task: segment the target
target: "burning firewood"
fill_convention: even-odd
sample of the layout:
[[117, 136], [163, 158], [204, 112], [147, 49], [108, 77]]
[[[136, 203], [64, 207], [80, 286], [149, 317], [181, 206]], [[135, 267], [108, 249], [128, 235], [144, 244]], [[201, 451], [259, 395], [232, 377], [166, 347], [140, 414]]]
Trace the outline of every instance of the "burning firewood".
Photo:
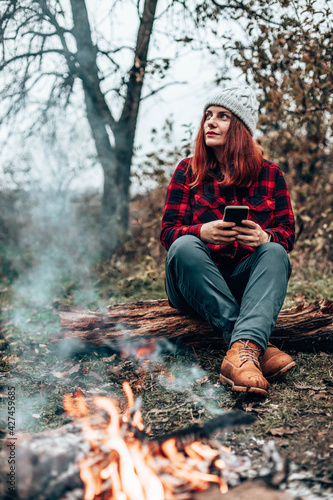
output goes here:
[[[214, 431], [254, 422], [254, 417], [238, 412], [231, 412], [225, 416], [218, 417], [206, 424], [194, 426], [185, 431], [152, 441], [143, 433], [144, 429], [140, 411], [136, 407], [130, 385], [125, 381], [123, 388], [128, 400], [128, 408], [124, 416], [120, 417], [116, 403], [109, 398], [101, 397], [94, 397], [94, 405], [107, 413], [108, 425], [102, 428], [86, 421], [83, 427], [84, 435], [89, 442], [92, 450], [87, 457], [80, 461], [80, 475], [85, 487], [84, 500], [96, 500], [105, 492], [108, 498], [116, 500], [185, 500], [191, 498], [193, 491], [204, 491], [213, 483], [218, 483], [221, 493], [226, 493], [228, 489], [226, 479], [231, 471], [241, 470], [245, 462], [234, 457], [227, 448], [211, 445], [197, 440], [211, 435]], [[65, 399], [65, 409], [73, 416], [79, 415], [88, 416], [88, 410], [79, 393], [74, 397]], [[182, 435], [182, 444], [178, 442]], [[185, 439], [192, 435], [191, 440]]]
[[[115, 305], [96, 312], [73, 309], [60, 312], [61, 324], [61, 333], [55, 335], [54, 340], [65, 338], [73, 338], [98, 345], [112, 347], [123, 342], [136, 342], [143, 339], [165, 338], [171, 340], [181, 339], [183, 343], [190, 345], [196, 348], [204, 347], [218, 348], [225, 347], [221, 336], [212, 330], [205, 321], [188, 317], [170, 307], [167, 300], [155, 300]], [[307, 305], [301, 304], [294, 308], [282, 310], [279, 315], [275, 328], [271, 337], [272, 342], [287, 349], [292, 348], [300, 351], [315, 350], [333, 351], [333, 301], [326, 299]]]
[[[207, 490], [213, 482], [217, 484], [221, 493], [227, 493], [230, 477], [235, 483], [235, 477], [249, 465], [248, 459], [236, 456], [210, 437], [213, 432], [250, 424], [256, 419], [251, 415], [235, 411], [227, 413], [205, 424], [192, 426], [182, 432], [178, 432], [158, 439], [150, 440], [145, 433], [140, 411], [135, 402], [129, 385], [126, 381], [123, 386], [128, 402], [128, 408], [121, 417], [116, 401], [105, 397], [95, 397], [89, 405], [80, 392], [73, 396], [67, 395], [64, 399], [64, 408], [75, 420], [76, 424], [32, 436], [23, 434], [17, 437], [17, 469], [20, 473], [18, 484], [17, 497], [22, 500], [35, 500], [40, 499], [57, 500], [70, 491], [84, 486], [84, 500], [184, 500], [191, 499], [194, 492]], [[3, 453], [0, 457], [0, 474], [4, 480], [6, 474], [6, 459]]]

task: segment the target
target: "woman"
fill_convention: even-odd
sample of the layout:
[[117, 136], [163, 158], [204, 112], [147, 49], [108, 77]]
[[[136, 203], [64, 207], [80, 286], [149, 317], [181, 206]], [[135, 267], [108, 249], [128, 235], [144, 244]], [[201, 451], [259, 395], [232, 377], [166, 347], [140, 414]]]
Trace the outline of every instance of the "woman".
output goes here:
[[[161, 241], [168, 251], [166, 262], [166, 290], [170, 303], [185, 314], [198, 315], [206, 319], [215, 330], [219, 331], [230, 346], [221, 366], [220, 381], [238, 392], [248, 392], [266, 396], [269, 384], [267, 378], [276, 378], [296, 365], [290, 356], [268, 342], [285, 297], [291, 269], [287, 252], [292, 250], [294, 239], [294, 220], [289, 195], [282, 172], [276, 164], [263, 160], [262, 149], [253, 139], [258, 117], [258, 101], [250, 88], [235, 86], [220, 90], [207, 101], [196, 141], [194, 158], [183, 159], [177, 167], [168, 189], [162, 222]], [[249, 217], [238, 226], [233, 222], [223, 221], [224, 207], [229, 206], [245, 205], [249, 207]]]

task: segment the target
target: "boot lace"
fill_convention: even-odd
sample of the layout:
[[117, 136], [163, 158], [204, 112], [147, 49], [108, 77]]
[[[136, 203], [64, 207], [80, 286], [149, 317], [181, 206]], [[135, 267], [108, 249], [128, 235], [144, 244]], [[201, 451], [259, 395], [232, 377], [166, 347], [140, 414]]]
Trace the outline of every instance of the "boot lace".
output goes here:
[[249, 340], [245, 341], [240, 340], [239, 342], [242, 344], [242, 347], [239, 347], [238, 350], [241, 362], [241, 364], [243, 364], [248, 361], [252, 361], [255, 365], [259, 367], [258, 354], [257, 355], [258, 352], [260, 356], [261, 351], [260, 349], [254, 348], [250, 346], [249, 345]]

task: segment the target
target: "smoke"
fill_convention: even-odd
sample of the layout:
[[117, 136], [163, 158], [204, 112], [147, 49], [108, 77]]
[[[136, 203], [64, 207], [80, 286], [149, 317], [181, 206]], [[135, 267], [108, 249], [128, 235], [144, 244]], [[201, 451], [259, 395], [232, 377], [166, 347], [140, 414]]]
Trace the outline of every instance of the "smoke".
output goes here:
[[[137, 374], [138, 378], [143, 374], [150, 375], [155, 380], [155, 384], [168, 395], [168, 400], [173, 392], [176, 398], [182, 397], [185, 404], [191, 405], [204, 410], [211, 415], [219, 415], [225, 412], [220, 403], [221, 398], [225, 398], [225, 388], [218, 383], [212, 383], [211, 374], [200, 366], [189, 349], [183, 346], [177, 346], [164, 338], [159, 339], [149, 338], [149, 332], [146, 338], [134, 340], [124, 336], [120, 339], [111, 342], [104, 339], [104, 345], [113, 350], [123, 360], [128, 360], [132, 365], [133, 372]], [[118, 329], [121, 330], [121, 324]]]
[[69, 195], [47, 191], [37, 194], [30, 212], [30, 218], [22, 229], [20, 236], [20, 245], [21, 251], [29, 261], [27, 268], [23, 259], [17, 265], [19, 276], [14, 285], [16, 295], [24, 302], [39, 306], [50, 304], [60, 295], [75, 294], [77, 302], [84, 303], [95, 300], [98, 296], [92, 292], [93, 284], [90, 268], [92, 263], [97, 259], [98, 251], [95, 235], [90, 234], [76, 214], [75, 202], [69, 198]]
[[[64, 392], [71, 391], [78, 387], [99, 393], [103, 389], [108, 396], [118, 389], [107, 375], [107, 362], [101, 369], [102, 359], [95, 370], [92, 360], [88, 368], [74, 356], [85, 347], [80, 343], [64, 342], [51, 352], [49, 335], [60, 331], [60, 324], [56, 309], [59, 304], [94, 309], [103, 307], [105, 302], [101, 300], [92, 270], [99, 257], [99, 242], [98, 217], [100, 198], [98, 193], [76, 193], [62, 184], [60, 173], [53, 183], [40, 184], [32, 183], [27, 191], [19, 189], [7, 221], [16, 238], [9, 238], [7, 243], [10, 248], [10, 257], [16, 276], [12, 283], [13, 299], [4, 314], [11, 324], [9, 355], [19, 358], [17, 364], [13, 363], [8, 379], [18, 387], [18, 429], [37, 429], [40, 422], [52, 418], [54, 407], [49, 410], [50, 417], [46, 417], [46, 407], [57, 397], [59, 405]], [[218, 403], [220, 389], [210, 382], [209, 374], [193, 361], [186, 361], [187, 354], [165, 339], [154, 343], [145, 339], [135, 343], [124, 337], [120, 341], [104, 344], [118, 354], [113, 364], [121, 364], [119, 360], [132, 359], [133, 373], [131, 377], [135, 384], [135, 366], [146, 372], [154, 379], [153, 386], [160, 389], [159, 395], [173, 393], [175, 397], [182, 396], [189, 405], [205, 409], [212, 414], [221, 413]], [[51, 149], [48, 155], [44, 154], [44, 161], [51, 161]], [[66, 166], [66, 156], [59, 155], [64, 163], [62, 167]]]
[[175, 391], [182, 394], [185, 393], [187, 397], [186, 401], [204, 409], [211, 415], [220, 415], [226, 410], [220, 407], [219, 401], [222, 395], [225, 391], [223, 387], [218, 383], [213, 384], [209, 373], [193, 361], [191, 363], [184, 361], [173, 364], [169, 370], [168, 376], [162, 375], [159, 376], [159, 383], [166, 391]]
[[[45, 147], [43, 152], [39, 143], [38, 151], [45, 169], [45, 178], [39, 183], [37, 177], [28, 183], [34, 158], [34, 154], [18, 155], [17, 162], [27, 165], [26, 172], [16, 176], [1, 196], [0, 238], [2, 245], [0, 256], [3, 299], [1, 314], [1, 328], [7, 345], [4, 357], [7, 372], [2, 381], [4, 394], [7, 384], [16, 388], [16, 430], [38, 430], [49, 418], [57, 402], [60, 415], [62, 392], [72, 389], [81, 382], [79, 374], [57, 379], [53, 373], [67, 373], [75, 362], [72, 357], [76, 350], [69, 344], [51, 352], [49, 347], [50, 335], [60, 331], [60, 321], [56, 309], [59, 304], [78, 305], [82, 307], [99, 307], [100, 301], [92, 269], [99, 256], [98, 230], [97, 224], [100, 196], [98, 192], [77, 192], [70, 189], [70, 180], [76, 171], [67, 155], [57, 155], [57, 148]], [[0, 424], [7, 421], [6, 399], [3, 399], [0, 415]], [[52, 177], [52, 170], [58, 174]]]

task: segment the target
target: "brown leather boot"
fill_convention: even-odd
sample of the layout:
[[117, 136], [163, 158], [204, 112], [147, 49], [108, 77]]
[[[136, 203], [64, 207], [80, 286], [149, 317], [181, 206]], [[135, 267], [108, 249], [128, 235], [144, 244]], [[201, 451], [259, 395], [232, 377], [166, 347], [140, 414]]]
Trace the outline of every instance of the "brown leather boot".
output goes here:
[[262, 372], [265, 377], [271, 379], [277, 378], [281, 376], [296, 366], [296, 362], [291, 358], [291, 356], [285, 353], [269, 342], [268, 343], [267, 348], [265, 354], [259, 357], [259, 360]]
[[259, 358], [261, 351], [257, 344], [249, 340], [241, 340], [233, 343], [231, 347], [228, 351], [222, 363], [221, 370], [220, 381], [225, 385], [231, 385], [232, 390], [238, 392], [247, 392], [256, 394], [266, 396], [269, 384], [262, 374], [259, 362]]

